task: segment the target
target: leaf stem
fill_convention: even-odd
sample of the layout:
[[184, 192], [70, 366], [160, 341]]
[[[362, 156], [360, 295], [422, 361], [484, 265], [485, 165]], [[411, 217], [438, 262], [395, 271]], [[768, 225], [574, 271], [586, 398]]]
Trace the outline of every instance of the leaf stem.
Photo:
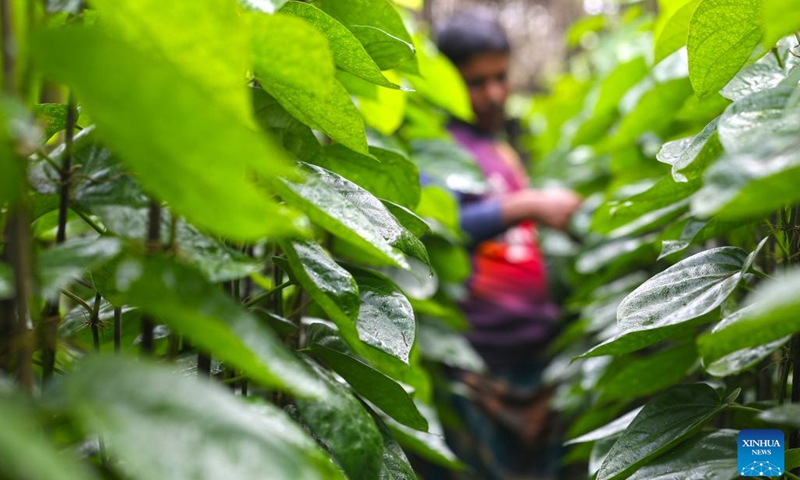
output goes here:
[[71, 210], [79, 216], [94, 230], [101, 235], [107, 234], [107, 230], [99, 225], [95, 222], [86, 214], [73, 206], [70, 206]]
[[288, 280], [269, 290], [255, 296], [246, 302], [244, 305], [245, 308], [249, 308], [257, 304], [273, 295], [275, 293], [280, 291], [289, 286], [293, 285], [292, 280]]
[[91, 315], [93, 311], [93, 309], [87, 302], [82, 299], [77, 295], [65, 289], [61, 289], [61, 293], [74, 301], [81, 306]]
[[777, 48], [772, 48], [772, 52], [775, 57], [778, 64], [781, 69], [783, 70], [785, 69], [785, 65], [782, 59], [781, 59], [778, 51]]
[[744, 411], [758, 414], [763, 413], [763, 410], [734, 403], [728, 404], [728, 408], [731, 408], [735, 410]]
[[[160, 229], [162, 213], [161, 205], [155, 200], [151, 198], [149, 206], [147, 239], [146, 244], [147, 255], [154, 255], [160, 248]], [[154, 346], [154, 321], [150, 315], [145, 315], [142, 320], [142, 338], [141, 347], [143, 353], [152, 354]]]

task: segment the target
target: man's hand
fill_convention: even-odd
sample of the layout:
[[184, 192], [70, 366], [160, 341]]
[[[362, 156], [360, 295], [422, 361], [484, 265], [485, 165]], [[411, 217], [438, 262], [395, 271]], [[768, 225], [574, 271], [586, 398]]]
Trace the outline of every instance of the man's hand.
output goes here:
[[532, 220], [542, 224], [559, 230], [566, 231], [570, 219], [573, 213], [580, 207], [582, 200], [575, 192], [563, 189], [543, 190], [526, 189], [510, 194], [504, 198], [502, 205], [503, 220], [508, 226], [524, 220]]

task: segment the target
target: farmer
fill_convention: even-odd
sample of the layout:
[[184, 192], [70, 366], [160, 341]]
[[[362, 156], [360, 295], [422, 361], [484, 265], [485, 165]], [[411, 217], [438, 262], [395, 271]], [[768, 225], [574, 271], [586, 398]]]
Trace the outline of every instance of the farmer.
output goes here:
[[552, 337], [558, 309], [549, 296], [545, 262], [537, 244], [536, 224], [565, 231], [572, 213], [582, 204], [579, 196], [569, 190], [539, 190], [530, 188], [525, 166], [507, 140], [504, 106], [509, 93], [510, 44], [504, 30], [489, 10], [475, 9], [455, 14], [440, 25], [436, 34], [438, 47], [459, 69], [468, 87], [475, 119], [471, 125], [454, 119], [449, 128], [456, 141], [475, 156], [488, 185], [488, 192], [479, 196], [461, 197], [461, 225], [470, 238], [473, 273], [468, 285], [468, 297], [461, 306], [472, 327], [468, 338], [490, 368], [487, 375], [458, 372], [457, 378], [471, 388], [471, 400], [458, 399], [456, 407], [469, 432], [450, 439], [453, 447], [484, 478], [546, 478], [553, 475], [555, 455], [547, 446], [546, 433], [548, 393], [540, 388], [544, 349]]

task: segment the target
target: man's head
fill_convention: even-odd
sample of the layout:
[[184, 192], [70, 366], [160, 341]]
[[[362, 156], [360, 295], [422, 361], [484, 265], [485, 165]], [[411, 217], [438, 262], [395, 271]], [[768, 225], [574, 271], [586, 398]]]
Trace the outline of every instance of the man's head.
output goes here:
[[472, 9], [455, 14], [444, 21], [437, 30], [437, 43], [439, 50], [458, 67], [468, 86], [473, 109], [477, 117], [476, 126], [482, 130], [491, 133], [497, 132], [503, 127], [505, 102], [508, 96], [510, 88], [507, 76], [510, 62], [510, 44], [504, 30], [490, 10], [484, 9]]

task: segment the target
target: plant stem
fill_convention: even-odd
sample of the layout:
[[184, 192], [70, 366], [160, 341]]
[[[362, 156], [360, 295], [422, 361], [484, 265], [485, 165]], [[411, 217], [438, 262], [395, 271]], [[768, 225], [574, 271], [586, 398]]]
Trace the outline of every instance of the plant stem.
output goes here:
[[119, 306], [114, 309], [114, 352], [119, 354], [121, 347], [121, 329], [122, 327], [121, 322], [121, 318], [122, 310]]
[[201, 352], [199, 352], [197, 356], [197, 364], [198, 376], [202, 376], [209, 377], [211, 369], [211, 357]]
[[729, 405], [728, 404], [728, 408], [741, 411], [749, 412], [753, 413], [758, 414], [762, 413], [763, 411], [756, 408], [750, 407], [745, 406], [734, 403], [733, 403]]
[[17, 91], [16, 84], [16, 42], [13, 29], [13, 14], [11, 10], [11, 0], [0, 0], [0, 20], [2, 20], [2, 57], [4, 86], [4, 91], [8, 96], [12, 97], [16, 96]]
[[[60, 186], [58, 220], [56, 238], [56, 244], [63, 244], [66, 240], [66, 228], [70, 198], [72, 162], [74, 143], [74, 133], [77, 118], [75, 95], [70, 91], [68, 103], [65, 136], [65, 147], [61, 165], [59, 166], [60, 178]], [[42, 371], [43, 381], [48, 381], [53, 375], [56, 356], [58, 328], [61, 321], [59, 303], [59, 297], [47, 302], [42, 320], [39, 327], [40, 337], [42, 348]]]
[[91, 316], [93, 310], [91, 306], [77, 295], [67, 290], [63, 289], [62, 288], [61, 293], [74, 301], [84, 308]]
[[273, 288], [258, 295], [247, 301], [244, 305], [245, 309], [253, 306], [268, 298], [274, 294], [293, 284], [291, 280], [287, 280], [287, 281]]
[[[146, 247], [148, 255], [152, 255], [159, 251], [160, 245], [160, 228], [162, 212], [160, 204], [156, 201], [151, 199], [150, 201], [148, 219], [148, 227]], [[141, 346], [144, 353], [152, 354], [154, 345], [153, 331], [154, 333], [154, 322], [151, 316], [145, 315], [142, 320], [142, 341]]]
[[90, 318], [89, 322], [92, 333], [93, 339], [93, 343], [95, 351], [98, 352], [100, 351], [99, 324], [99, 313], [101, 301], [102, 297], [98, 291], [95, 296], [93, 309]]

